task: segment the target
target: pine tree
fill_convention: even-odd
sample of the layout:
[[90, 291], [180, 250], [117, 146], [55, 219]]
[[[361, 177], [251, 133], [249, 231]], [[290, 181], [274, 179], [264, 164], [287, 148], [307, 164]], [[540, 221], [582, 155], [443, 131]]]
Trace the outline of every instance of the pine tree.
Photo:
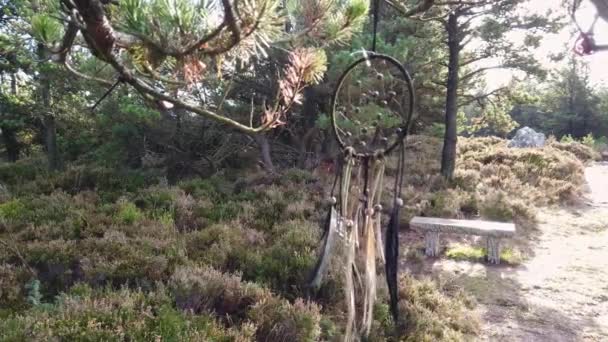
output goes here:
[[[448, 49], [447, 79], [436, 81], [446, 87], [445, 112], [445, 130], [441, 172], [446, 178], [452, 178], [455, 169], [457, 134], [457, 116], [459, 107], [480, 99], [494, 95], [496, 91], [490, 93], [463, 95], [461, 89], [467, 88], [488, 70], [505, 68], [521, 70], [529, 74], [543, 74], [543, 70], [532, 55], [531, 50], [539, 46], [542, 32], [554, 31], [561, 27], [560, 22], [561, 18], [553, 16], [551, 12], [545, 15], [527, 14], [523, 9], [528, 0], [499, 0], [493, 1], [480, 0], [476, 1], [466, 1], [432, 2], [422, 16], [413, 17], [417, 20], [439, 22], [444, 28], [443, 36]], [[526, 33], [525, 39], [518, 45], [507, 40], [507, 34], [515, 31], [521, 31]], [[390, 1], [392, 5], [404, 15], [410, 15], [407, 9], [408, 1]], [[479, 67], [481, 61], [494, 60], [497, 64]]]
[[[301, 101], [301, 93], [305, 86], [320, 81], [326, 68], [323, 48], [333, 44], [344, 44], [358, 30], [365, 18], [368, 6], [365, 0], [334, 1], [330, 0], [313, 0], [294, 3], [277, 0], [78, 0], [74, 1], [62, 0], [59, 5], [53, 1], [39, 1], [29, 12], [32, 33], [47, 49], [50, 57], [75, 75], [104, 84], [109, 87], [117, 83], [128, 83], [150, 103], [162, 110], [182, 110], [200, 115], [247, 134], [254, 135], [284, 124], [291, 107]], [[262, 106], [254, 106], [245, 119], [233, 117], [221, 109], [225, 97], [222, 93], [234, 74], [250, 72], [252, 63], [267, 58], [272, 51], [277, 49], [288, 52], [286, 67], [273, 71], [280, 74], [277, 93]], [[108, 65], [116, 76], [107, 72], [97, 75], [89, 72]], [[95, 56], [94, 62], [84, 58], [89, 54]], [[83, 44], [87, 50], [76, 47]]]

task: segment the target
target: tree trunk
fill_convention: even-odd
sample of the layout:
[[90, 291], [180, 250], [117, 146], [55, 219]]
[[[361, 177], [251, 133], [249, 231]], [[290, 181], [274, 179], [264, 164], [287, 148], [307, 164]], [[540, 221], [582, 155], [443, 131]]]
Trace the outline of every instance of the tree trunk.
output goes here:
[[57, 141], [56, 124], [54, 116], [50, 115], [46, 115], [44, 118], [45, 140], [45, 144], [47, 152], [48, 164], [49, 169], [52, 171], [58, 170], [60, 167], [59, 153], [57, 145]]
[[[59, 153], [57, 143], [56, 121], [51, 111], [50, 90], [50, 80], [44, 70], [39, 70], [40, 94], [44, 111], [43, 115], [44, 137], [44, 141], [47, 154], [48, 164], [49, 169], [52, 171], [58, 170], [60, 167]], [[39, 43], [37, 48], [38, 50], [38, 58], [44, 62], [45, 57], [45, 53], [43, 44]]]
[[272, 161], [270, 144], [267, 137], [263, 132], [259, 134], [255, 134], [253, 137], [260, 149], [262, 161], [264, 168], [268, 173], [272, 174], [276, 171]]
[[[20, 151], [20, 146], [17, 137], [17, 131], [14, 127], [10, 127], [7, 125], [2, 125], [0, 128], [2, 132], [3, 139], [7, 153], [7, 158], [9, 162], [14, 162], [19, 159]], [[16, 76], [13, 72], [11, 75], [11, 92], [13, 96], [16, 96], [18, 92], [18, 88], [17, 83]]]
[[302, 106], [303, 126], [301, 131], [304, 135], [298, 137], [298, 141], [294, 141], [294, 145], [298, 147], [297, 167], [302, 168], [306, 168], [309, 150], [310, 150], [311, 141], [314, 137], [316, 132], [316, 122], [318, 115], [318, 108], [317, 104], [318, 98], [317, 93], [313, 87], [307, 87], [304, 91], [304, 101]]
[[457, 115], [458, 109], [457, 102], [458, 98], [459, 74], [459, 61], [460, 45], [458, 21], [458, 15], [455, 13], [450, 13], [447, 24], [449, 56], [446, 102], [445, 125], [445, 131], [441, 165], [441, 174], [448, 179], [452, 178], [455, 170], [457, 135]]
[[2, 130], [2, 134], [5, 146], [7, 153], [7, 158], [9, 162], [14, 162], [19, 159], [20, 151], [20, 147], [17, 138], [15, 130], [9, 127], [3, 125], [0, 128]]

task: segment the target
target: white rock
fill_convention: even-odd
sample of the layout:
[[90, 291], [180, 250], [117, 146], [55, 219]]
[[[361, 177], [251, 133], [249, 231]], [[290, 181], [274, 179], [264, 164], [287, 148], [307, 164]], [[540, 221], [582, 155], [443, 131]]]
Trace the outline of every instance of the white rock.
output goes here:
[[528, 148], [532, 147], [537, 148], [545, 146], [546, 137], [543, 133], [539, 133], [528, 127], [524, 127], [519, 129], [513, 139], [509, 142], [508, 147], [523, 148]]

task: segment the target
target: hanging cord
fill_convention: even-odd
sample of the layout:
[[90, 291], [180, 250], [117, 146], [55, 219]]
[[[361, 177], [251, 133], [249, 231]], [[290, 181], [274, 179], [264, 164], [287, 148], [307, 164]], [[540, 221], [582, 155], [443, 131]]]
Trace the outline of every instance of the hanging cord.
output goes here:
[[380, 17], [380, 12], [379, 14], [380, 8], [380, 0], [374, 0], [373, 13], [373, 35], [371, 51], [376, 52], [377, 33], [377, 29]]
[[92, 111], [94, 111], [97, 106], [115, 89], [118, 85], [124, 81], [123, 77], [121, 75], [116, 81], [102, 96], [91, 108]]
[[573, 50], [576, 54], [580, 56], [589, 55], [593, 54], [597, 49], [597, 47], [593, 35], [596, 24], [599, 18], [599, 13], [596, 14], [592, 23], [590, 27], [587, 31], [584, 31], [578, 22], [576, 18], [576, 12], [580, 6], [581, 0], [575, 0], [571, 9], [570, 14], [572, 20], [579, 32], [579, 36], [575, 42]]

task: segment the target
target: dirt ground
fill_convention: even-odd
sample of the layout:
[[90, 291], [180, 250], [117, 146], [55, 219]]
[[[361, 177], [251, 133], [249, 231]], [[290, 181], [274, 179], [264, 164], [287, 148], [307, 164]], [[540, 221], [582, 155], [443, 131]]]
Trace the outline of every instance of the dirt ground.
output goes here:
[[[589, 188], [585, 203], [575, 207], [547, 209], [539, 213], [537, 230], [524, 248], [528, 250], [525, 260], [518, 266], [507, 265], [493, 266], [481, 263], [449, 260], [444, 257], [436, 259], [425, 259], [419, 271], [433, 275], [440, 283], [463, 288], [477, 299], [479, 315], [482, 322], [480, 341], [608, 341], [608, 163], [599, 163], [585, 169]], [[521, 241], [516, 239], [512, 244], [518, 245]]]

